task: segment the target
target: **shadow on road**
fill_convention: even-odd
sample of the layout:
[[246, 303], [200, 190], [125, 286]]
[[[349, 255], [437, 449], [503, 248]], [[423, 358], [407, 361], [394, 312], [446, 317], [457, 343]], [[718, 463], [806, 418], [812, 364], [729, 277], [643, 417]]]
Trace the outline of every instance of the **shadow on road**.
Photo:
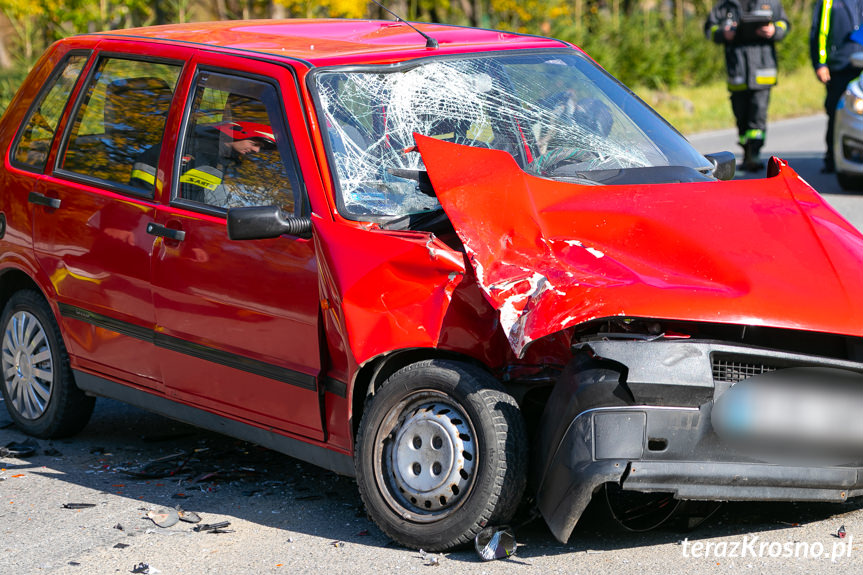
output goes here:
[[[36, 443], [38, 453], [25, 459], [3, 458], [0, 462], [8, 479], [19, 474], [40, 475], [86, 488], [85, 501], [64, 501], [47, 497], [26, 503], [40, 508], [45, 522], [66, 502], [103, 504], [110, 498], [117, 514], [92, 514], [93, 529], [109, 530], [122, 521], [125, 530], [113, 532], [118, 543], [132, 532], [157, 529], [145, 516], [147, 509], [178, 506], [201, 515], [204, 524], [235, 517], [260, 526], [329, 539], [334, 546], [342, 542], [374, 547], [398, 547], [367, 519], [353, 479], [337, 475], [264, 448], [199, 429], [110, 400], [100, 399], [90, 424], [76, 437], [52, 442], [28, 438], [11, 426], [0, 429], [0, 446], [12, 441]], [[596, 514], [583, 519], [566, 546], [556, 541], [540, 518], [518, 529], [518, 557], [525, 559], [577, 552], [594, 553], [681, 542], [685, 536], [691, 540], [740, 536], [792, 528], [863, 508], [863, 498], [845, 504], [753, 503], [726, 504], [697, 529], [689, 531], [679, 523], [647, 533], [622, 532], [595, 520]], [[470, 562], [478, 561], [472, 549], [448, 553], [447, 559]], [[0, 428], [8, 422], [1, 400]], [[150, 471], [159, 477], [144, 477], [135, 474]], [[172, 529], [192, 529], [189, 525], [179, 524]]]

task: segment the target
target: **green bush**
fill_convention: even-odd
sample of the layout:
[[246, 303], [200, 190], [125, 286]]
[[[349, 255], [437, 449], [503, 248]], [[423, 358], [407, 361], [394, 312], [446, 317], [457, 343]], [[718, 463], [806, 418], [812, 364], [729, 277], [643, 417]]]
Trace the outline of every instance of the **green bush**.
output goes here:
[[[614, 24], [610, 14], [603, 12], [594, 13], [582, 20], [579, 27], [570, 22], [562, 22], [552, 28], [552, 35], [577, 44], [624, 84], [652, 89], [672, 88], [678, 86], [697, 86], [724, 80], [725, 72], [723, 48], [705, 37], [703, 29], [706, 16], [689, 15], [679, 27], [673, 20], [655, 11], [638, 11], [627, 15], [622, 13], [618, 26]], [[788, 71], [809, 65], [808, 37], [811, 15], [807, 9], [787, 13], [791, 24], [791, 32], [777, 47], [781, 70]]]
[[4, 112], [28, 73], [28, 69], [19, 68], [7, 70], [0, 70], [0, 116]]

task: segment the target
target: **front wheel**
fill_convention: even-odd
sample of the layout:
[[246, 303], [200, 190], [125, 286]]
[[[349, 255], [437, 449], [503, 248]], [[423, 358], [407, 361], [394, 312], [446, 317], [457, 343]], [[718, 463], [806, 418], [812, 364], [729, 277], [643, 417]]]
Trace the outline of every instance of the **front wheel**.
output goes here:
[[33, 290], [21, 290], [12, 296], [5, 307], [0, 324], [3, 330], [0, 342], [0, 365], [2, 365], [3, 381], [0, 387], [9, 414], [18, 427], [27, 434], [42, 438], [64, 437], [78, 432], [86, 425], [93, 410], [94, 399], [87, 396], [76, 387], [70, 368], [68, 356], [51, 309], [41, 295]]
[[371, 398], [361, 421], [356, 444], [356, 467], [359, 490], [369, 515], [388, 536], [405, 546], [433, 551], [441, 551], [469, 543], [483, 527], [507, 522], [515, 512], [525, 488], [527, 452], [525, 426], [517, 404], [490, 375], [473, 366], [452, 361], [431, 360], [411, 365], [393, 374]]
[[849, 174], [840, 172], [836, 172], [837, 180], [841, 188], [846, 191], [850, 191], [854, 192], [863, 191], [863, 176], [856, 174]]

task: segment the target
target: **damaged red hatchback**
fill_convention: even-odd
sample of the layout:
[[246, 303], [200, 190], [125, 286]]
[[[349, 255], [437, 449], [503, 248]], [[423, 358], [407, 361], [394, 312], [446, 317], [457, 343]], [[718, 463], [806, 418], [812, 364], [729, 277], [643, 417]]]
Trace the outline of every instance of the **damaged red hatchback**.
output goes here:
[[684, 138], [574, 46], [552, 39], [456, 27], [371, 21], [263, 21], [179, 25], [78, 36], [56, 43], [37, 64], [0, 123], [0, 236], [3, 398], [18, 427], [41, 438], [73, 434], [86, 424], [96, 396], [105, 396], [254, 442], [356, 478], [368, 512], [386, 534], [405, 545], [439, 551], [468, 542], [484, 527], [510, 521], [527, 488], [555, 536], [565, 542], [591, 498], [601, 491], [619, 512], [623, 494], [659, 494], [677, 500], [845, 500], [863, 493], [863, 237], [783, 162], [773, 159], [766, 180], [728, 182], [731, 154], [702, 157]]

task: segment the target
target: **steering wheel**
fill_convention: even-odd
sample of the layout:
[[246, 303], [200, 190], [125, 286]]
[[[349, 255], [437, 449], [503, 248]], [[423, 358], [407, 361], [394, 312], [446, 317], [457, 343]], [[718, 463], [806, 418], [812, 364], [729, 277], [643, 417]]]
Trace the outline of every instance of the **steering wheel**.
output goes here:
[[530, 164], [533, 170], [542, 174], [550, 174], [558, 168], [567, 164], [589, 162], [600, 158], [599, 154], [594, 150], [585, 148], [569, 147], [555, 149], [547, 152], [534, 159]]

